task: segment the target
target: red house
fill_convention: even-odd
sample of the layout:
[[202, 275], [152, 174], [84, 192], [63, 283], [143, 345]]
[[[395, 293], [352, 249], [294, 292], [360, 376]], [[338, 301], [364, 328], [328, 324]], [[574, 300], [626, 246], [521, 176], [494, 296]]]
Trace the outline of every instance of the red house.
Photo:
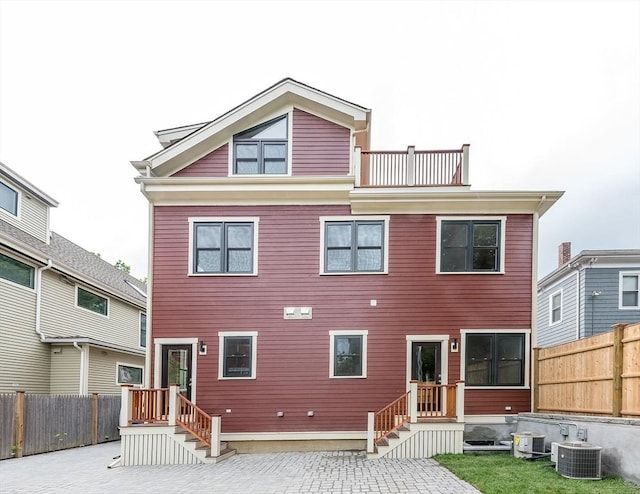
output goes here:
[[[535, 318], [537, 221], [563, 193], [558, 192], [474, 191], [468, 183], [468, 144], [456, 150], [420, 151], [413, 147], [397, 152], [369, 150], [371, 110], [286, 78], [210, 122], [155, 132], [164, 149], [133, 165], [141, 175], [135, 179], [150, 204], [150, 255], [147, 360], [149, 390], [123, 391], [123, 456], [127, 464], [180, 462], [163, 423], [185, 427], [210, 447], [210, 456], [218, 457], [227, 446], [242, 451], [367, 448], [372, 455], [427, 456], [444, 451], [462, 452], [463, 438], [482, 438], [489, 429], [494, 440], [509, 438], [509, 415], [531, 410], [531, 344]], [[140, 437], [152, 435], [163, 450], [162, 459], [143, 457]], [[155, 423], [157, 427], [135, 427], [139, 422]]]

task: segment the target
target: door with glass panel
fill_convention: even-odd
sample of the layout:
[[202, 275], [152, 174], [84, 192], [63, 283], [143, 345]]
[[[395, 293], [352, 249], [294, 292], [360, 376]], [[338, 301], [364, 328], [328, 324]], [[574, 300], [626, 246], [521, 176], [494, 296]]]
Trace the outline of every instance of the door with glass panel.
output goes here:
[[441, 342], [412, 342], [412, 373], [411, 377], [412, 381], [418, 381], [418, 406], [420, 412], [425, 412], [436, 413], [442, 411], [442, 401], [444, 397], [441, 389], [433, 385], [441, 384]]
[[162, 345], [162, 387], [166, 388], [173, 383], [179, 385], [179, 392], [188, 399], [191, 400], [192, 371], [191, 367], [192, 353], [192, 349], [191, 345]]

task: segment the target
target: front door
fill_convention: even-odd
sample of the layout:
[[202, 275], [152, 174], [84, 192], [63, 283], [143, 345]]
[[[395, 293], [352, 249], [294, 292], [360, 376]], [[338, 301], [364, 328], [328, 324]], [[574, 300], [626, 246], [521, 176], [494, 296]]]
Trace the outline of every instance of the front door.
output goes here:
[[441, 342], [412, 342], [412, 371], [411, 380], [422, 382], [436, 383], [441, 384]]
[[166, 388], [171, 384], [177, 384], [179, 387], [179, 392], [191, 401], [192, 369], [191, 371], [192, 353], [192, 345], [162, 345], [162, 366], [161, 387]]

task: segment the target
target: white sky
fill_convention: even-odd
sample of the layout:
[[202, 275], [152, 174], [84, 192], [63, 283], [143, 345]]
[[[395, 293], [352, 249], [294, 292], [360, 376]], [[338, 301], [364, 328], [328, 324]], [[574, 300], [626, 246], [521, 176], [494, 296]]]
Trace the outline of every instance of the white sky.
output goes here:
[[119, 258], [131, 265], [135, 277], [147, 276], [147, 204], [133, 180], [136, 173], [129, 161], [140, 160], [161, 148], [151, 131], [211, 120], [287, 76], [372, 109], [372, 150], [457, 148], [470, 142], [470, 177], [473, 190], [565, 190], [565, 196], [540, 220], [540, 276], [556, 268], [558, 244], [571, 240], [574, 255], [583, 249], [640, 248], [640, 1], [339, 1], [194, 1], [28, 1], [0, 0], [0, 160], [60, 202], [52, 214], [53, 230], [114, 264]]

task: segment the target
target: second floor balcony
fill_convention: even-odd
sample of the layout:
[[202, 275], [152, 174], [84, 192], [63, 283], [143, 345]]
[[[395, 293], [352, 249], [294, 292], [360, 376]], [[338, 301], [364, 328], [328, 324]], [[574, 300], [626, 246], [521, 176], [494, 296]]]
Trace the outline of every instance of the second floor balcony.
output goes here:
[[354, 156], [354, 169], [357, 187], [440, 187], [469, 186], [468, 173], [469, 144], [464, 144], [459, 150], [434, 150], [420, 151], [411, 146], [405, 151], [377, 151], [365, 150], [356, 146]]

